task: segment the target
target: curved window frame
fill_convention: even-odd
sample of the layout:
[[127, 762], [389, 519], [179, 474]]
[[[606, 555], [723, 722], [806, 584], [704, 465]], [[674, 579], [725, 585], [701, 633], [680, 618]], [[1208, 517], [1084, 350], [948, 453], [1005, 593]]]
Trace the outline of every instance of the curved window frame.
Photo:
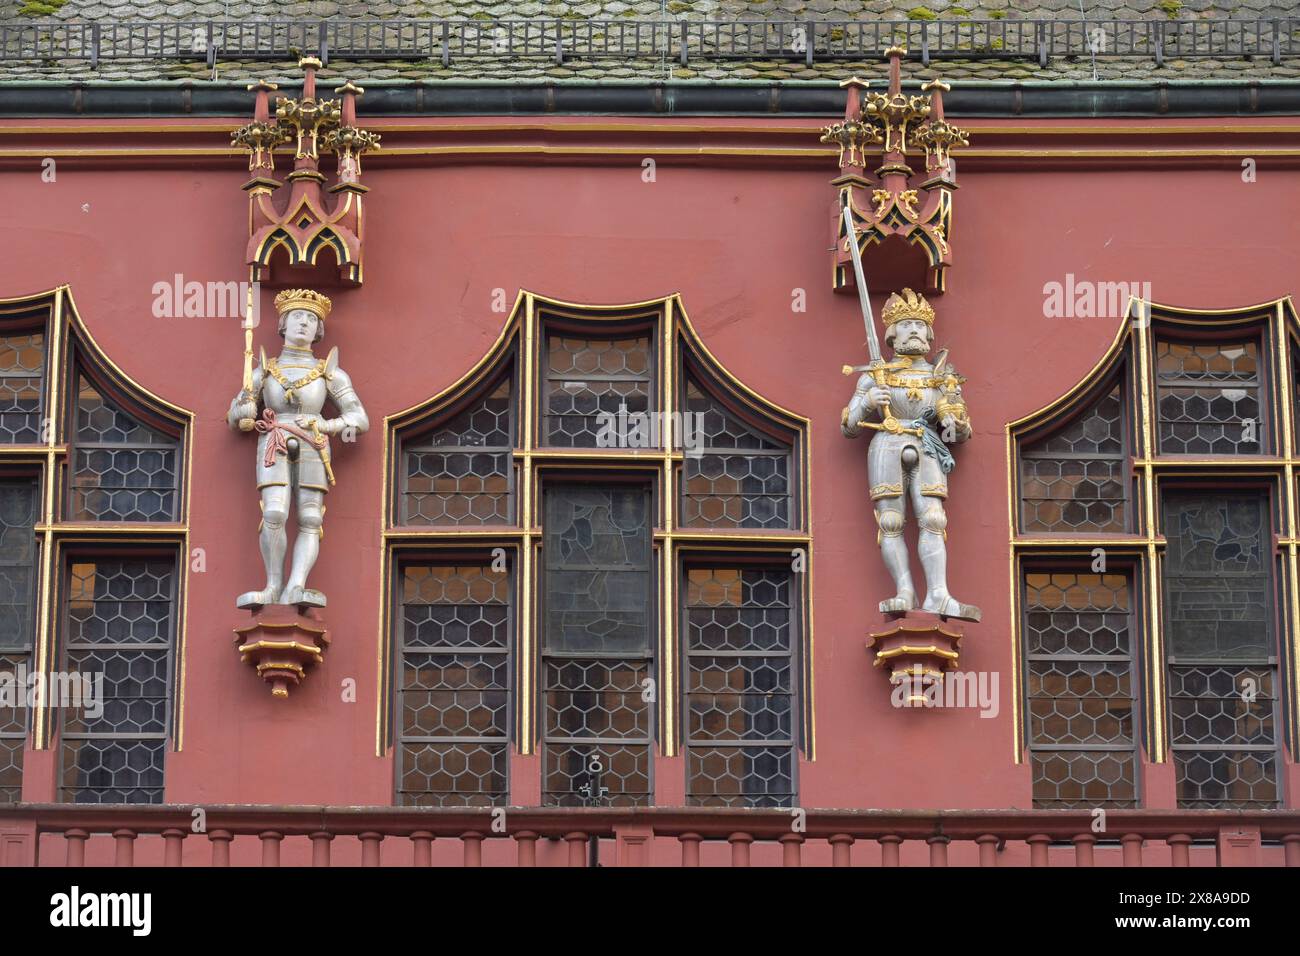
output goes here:
[[[484, 556], [503, 554], [515, 578], [512, 755], [530, 755], [544, 748], [544, 699], [540, 690], [545, 650], [542, 594], [545, 568], [543, 510], [547, 488], [570, 483], [632, 482], [650, 490], [653, 646], [648, 665], [657, 685], [651, 706], [651, 757], [679, 755], [686, 741], [681, 725], [685, 706], [681, 611], [688, 563], [715, 558], [757, 560], [788, 567], [797, 562], [793, 649], [797, 687], [792, 689], [798, 712], [791, 746], [810, 759], [814, 754], [811, 713], [811, 543], [808, 498], [808, 419], [771, 404], [740, 383], [708, 351], [692, 327], [677, 294], [641, 303], [605, 306], [565, 302], [522, 290], [495, 344], [470, 371], [438, 395], [386, 419], [385, 546], [381, 568], [386, 598], [382, 613], [376, 748], [381, 757], [398, 744], [395, 686], [396, 609], [392, 597], [399, 567], [406, 555], [451, 552]], [[510, 362], [515, 376], [515, 524], [486, 526], [416, 526], [399, 523], [403, 442], [438, 426], [496, 382]], [[750, 427], [788, 442], [789, 525], [782, 528], [685, 527], [680, 524], [684, 453], [679, 428], [665, 424], [684, 408], [687, 369], [707, 392]], [[665, 413], [653, 441], [583, 447], [547, 444], [547, 342], [554, 334], [596, 340], [648, 336], [650, 377], [649, 411]], [[673, 427], [674, 441], [665, 442], [663, 429]], [[510, 775], [514, 785], [533, 790]]]
[[[1176, 759], [1185, 746], [1173, 744], [1170, 685], [1174, 662], [1166, 645], [1167, 588], [1164, 564], [1168, 546], [1163, 505], [1169, 496], [1198, 488], [1228, 495], [1249, 491], [1265, 493], [1270, 526], [1264, 533], [1273, 545], [1269, 567], [1277, 604], [1268, 614], [1278, 687], [1272, 720], [1276, 728], [1278, 805], [1285, 805], [1282, 747], [1293, 753], [1300, 738], [1297, 726], [1300, 644], [1300, 435], [1297, 431], [1296, 385], [1300, 384], [1300, 320], [1289, 297], [1238, 309], [1198, 310], [1133, 300], [1109, 349], [1079, 384], [1049, 405], [1006, 426], [1011, 554], [1012, 638], [1017, 716], [1014, 726], [1015, 761], [1024, 762], [1028, 748], [1023, 591], [1027, 572], [1096, 567], [1097, 560], [1131, 568], [1135, 609], [1133, 651], [1139, 674], [1140, 751], [1154, 764]], [[1132, 520], [1126, 533], [1026, 533], [1021, 523], [1022, 447], [1070, 426], [1116, 378], [1129, 384], [1124, 390], [1131, 479], [1127, 484]], [[1158, 417], [1159, 385], [1155, 364], [1159, 342], [1232, 344], [1250, 339], [1259, 341], [1260, 453], [1199, 455], [1162, 452]]]

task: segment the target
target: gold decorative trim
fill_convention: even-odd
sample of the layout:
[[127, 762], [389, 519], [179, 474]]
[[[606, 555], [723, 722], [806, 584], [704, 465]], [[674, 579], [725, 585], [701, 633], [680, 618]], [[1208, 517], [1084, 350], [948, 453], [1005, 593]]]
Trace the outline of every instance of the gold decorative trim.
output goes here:
[[902, 484], [883, 483], [871, 487], [870, 492], [870, 497], [872, 501], [884, 498], [902, 497], [903, 492]]

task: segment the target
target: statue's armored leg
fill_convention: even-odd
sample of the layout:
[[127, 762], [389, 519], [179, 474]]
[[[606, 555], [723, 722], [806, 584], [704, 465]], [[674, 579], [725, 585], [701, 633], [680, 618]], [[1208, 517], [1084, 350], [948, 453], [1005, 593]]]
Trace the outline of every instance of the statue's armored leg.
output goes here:
[[901, 496], [877, 499], [875, 515], [879, 531], [879, 542], [883, 560], [895, 584], [896, 592], [895, 597], [882, 601], [879, 606], [882, 612], [904, 612], [914, 609], [916, 605], [915, 590], [910, 571], [907, 547], [903, 535], [905, 520], [905, 502]]
[[306, 587], [306, 580], [318, 557], [320, 540], [323, 533], [324, 493], [319, 490], [304, 487], [299, 489], [297, 499], [297, 521], [298, 531], [289, 578], [284, 588], [280, 603], [291, 604], [308, 604], [321, 607], [325, 606], [325, 597], [319, 592]]
[[928, 486], [919, 480], [913, 483], [912, 498], [919, 526], [918, 553], [926, 578], [927, 594], [921, 609], [944, 616], [979, 621], [981, 614], [979, 608], [959, 602], [948, 593], [946, 575], [946, 535], [947, 519], [942, 497], [935, 492], [942, 490], [937, 484]]
[[278, 602], [282, 589], [284, 560], [287, 548], [285, 525], [287, 518], [287, 501], [288, 489], [281, 485], [262, 487], [261, 492], [262, 517], [259, 538], [259, 545], [266, 572], [266, 587], [260, 591], [247, 592], [239, 597], [236, 603], [238, 607], [255, 607]]

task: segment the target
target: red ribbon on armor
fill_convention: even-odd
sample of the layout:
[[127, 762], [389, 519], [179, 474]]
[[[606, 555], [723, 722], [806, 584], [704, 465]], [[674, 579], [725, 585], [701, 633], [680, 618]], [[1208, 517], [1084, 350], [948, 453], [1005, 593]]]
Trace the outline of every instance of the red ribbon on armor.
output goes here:
[[269, 408], [265, 408], [260, 419], [255, 422], [254, 427], [260, 433], [268, 436], [263, 461], [264, 466], [269, 468], [275, 465], [277, 455], [282, 452], [288, 453], [286, 433], [309, 443], [318, 450], [325, 449], [329, 439], [322, 435], [318, 438], [295, 425], [278, 422], [275, 410]]

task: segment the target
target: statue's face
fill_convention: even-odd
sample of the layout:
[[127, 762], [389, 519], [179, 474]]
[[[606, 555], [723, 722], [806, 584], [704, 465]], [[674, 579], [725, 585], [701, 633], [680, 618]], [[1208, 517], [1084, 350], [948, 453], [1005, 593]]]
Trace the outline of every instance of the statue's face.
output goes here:
[[903, 319], [893, 325], [894, 340], [894, 350], [897, 354], [916, 355], [923, 355], [929, 352], [930, 344], [930, 329], [926, 322], [919, 319]]
[[292, 346], [302, 348], [308, 347], [315, 341], [319, 320], [315, 313], [307, 309], [293, 309], [284, 316], [284, 336], [286, 343]]

